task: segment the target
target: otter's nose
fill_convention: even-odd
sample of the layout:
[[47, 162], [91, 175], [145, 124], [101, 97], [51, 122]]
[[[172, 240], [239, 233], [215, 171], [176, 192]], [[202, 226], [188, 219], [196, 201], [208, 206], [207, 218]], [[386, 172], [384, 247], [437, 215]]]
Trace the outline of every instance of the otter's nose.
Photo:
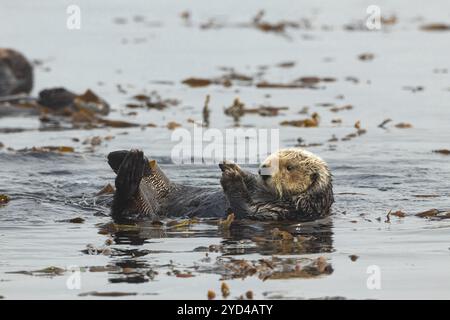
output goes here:
[[265, 182], [270, 176], [269, 169], [269, 167], [268, 166], [264, 164], [265, 165], [263, 165], [259, 168], [258, 173]]

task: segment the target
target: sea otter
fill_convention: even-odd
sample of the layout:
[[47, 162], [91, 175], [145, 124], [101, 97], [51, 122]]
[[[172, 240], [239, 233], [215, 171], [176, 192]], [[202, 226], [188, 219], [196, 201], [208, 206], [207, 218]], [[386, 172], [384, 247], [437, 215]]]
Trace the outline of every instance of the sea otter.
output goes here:
[[331, 206], [334, 201], [332, 187], [332, 178], [327, 164], [320, 158], [309, 152], [299, 148], [288, 148], [276, 152], [268, 157], [262, 164], [257, 175], [243, 170], [237, 164], [226, 162], [219, 164], [222, 174], [220, 181], [223, 190], [216, 188], [196, 187], [177, 184], [170, 181], [154, 160], [148, 160], [141, 151], [136, 150], [111, 152], [108, 156], [108, 162], [117, 175], [115, 182], [116, 187], [111, 212], [115, 221], [122, 221], [148, 219], [160, 219], [168, 216], [207, 217], [223, 217], [228, 212], [233, 212], [238, 219], [311, 221], [331, 214]]

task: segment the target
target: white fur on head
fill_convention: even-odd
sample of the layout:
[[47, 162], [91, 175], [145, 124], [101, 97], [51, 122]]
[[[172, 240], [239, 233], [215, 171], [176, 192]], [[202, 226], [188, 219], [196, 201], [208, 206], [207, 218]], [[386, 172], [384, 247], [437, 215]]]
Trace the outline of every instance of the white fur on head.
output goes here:
[[[285, 148], [287, 149], [282, 149], [270, 155], [261, 165], [261, 175], [269, 175], [275, 178], [280, 174], [280, 164], [287, 160], [292, 160], [302, 166], [306, 174], [307, 173], [314, 174], [315, 176], [313, 183], [315, 188], [320, 189], [325, 187], [330, 183], [331, 175], [326, 162], [319, 157], [310, 152], [300, 148]], [[273, 186], [281, 197], [284, 192], [283, 188], [285, 185], [284, 181], [274, 181]], [[302, 183], [299, 180], [299, 185]]]

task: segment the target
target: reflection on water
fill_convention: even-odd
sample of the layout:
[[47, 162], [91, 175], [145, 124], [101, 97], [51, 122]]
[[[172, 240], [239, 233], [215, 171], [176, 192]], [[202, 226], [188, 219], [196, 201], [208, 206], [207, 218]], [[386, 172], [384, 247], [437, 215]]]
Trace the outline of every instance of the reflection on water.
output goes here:
[[[195, 220], [181, 220], [157, 223], [153, 222], [144, 222], [134, 225], [118, 225], [111, 222], [99, 226], [99, 233], [111, 237], [112, 241], [108, 254], [111, 258], [109, 267], [114, 269], [109, 275], [109, 281], [113, 283], [123, 282], [134, 283], [152, 281], [160, 268], [169, 274], [173, 274], [177, 277], [192, 277], [197, 273], [212, 273], [221, 275], [223, 279], [232, 278], [244, 278], [248, 276], [256, 276], [265, 280], [272, 279], [311, 278], [332, 273], [333, 269], [325, 258], [311, 259], [306, 255], [328, 253], [333, 251], [332, 238], [332, 219], [327, 218], [321, 221], [299, 224], [249, 221], [245, 220], [233, 222], [229, 228], [223, 229], [218, 226], [218, 221], [213, 219]], [[192, 261], [192, 265], [186, 265], [182, 268], [189, 271], [180, 271], [176, 261], [176, 256], [181, 251], [147, 250], [144, 244], [165, 238], [174, 238], [185, 242], [181, 248], [188, 252], [201, 252], [205, 255], [198, 261]], [[186, 240], [193, 237], [216, 238], [220, 240], [220, 244], [191, 248]], [[175, 256], [167, 265], [148, 262], [147, 257], [156, 256], [163, 253]], [[259, 258], [255, 260], [240, 258], [240, 256], [256, 254]], [[274, 234], [274, 230], [285, 232], [286, 238]], [[105, 248], [101, 248], [94, 253], [104, 253]], [[93, 250], [82, 251], [87, 254], [92, 254]], [[210, 253], [216, 253], [214, 258], [210, 257]], [[129, 250], [122, 247], [128, 246]]]
[[[406, 164], [390, 175], [370, 173], [375, 166], [385, 171], [391, 164], [381, 162], [353, 163], [347, 159], [341, 166], [339, 158], [331, 161], [336, 185], [336, 200], [331, 217], [320, 221], [297, 224], [250, 221], [235, 221], [229, 229], [220, 227], [215, 219], [189, 220], [166, 220], [159, 222], [144, 222], [134, 225], [115, 225], [109, 216], [110, 195], [95, 196], [105, 185], [114, 181], [114, 175], [109, 169], [103, 156], [93, 156], [21, 153], [2, 153], [0, 171], [6, 192], [13, 200], [1, 209], [1, 248], [0, 279], [13, 290], [15, 281], [30, 281], [34, 278], [54, 280], [54, 286], [61, 285], [70, 274], [68, 267], [73, 264], [82, 268], [83, 279], [88, 278], [92, 286], [78, 292], [64, 291], [68, 297], [79, 296], [107, 296], [109, 290], [105, 283], [116, 286], [124, 294], [135, 296], [161, 295], [169, 287], [186, 283], [186, 291], [170, 294], [181, 298], [190, 292], [189, 278], [202, 284], [202, 292], [196, 292], [196, 297], [201, 298], [214, 281], [210, 277], [228, 282], [236, 288], [245, 288], [247, 281], [261, 294], [266, 291], [268, 297], [297, 297], [306, 295], [297, 291], [297, 282], [306, 279], [329, 279], [330, 283], [346, 279], [348, 272], [361, 277], [360, 283], [365, 283], [367, 264], [396, 265], [405, 249], [424, 254], [433, 248], [437, 254], [434, 258], [438, 266], [447, 256], [447, 248], [442, 252], [442, 244], [447, 242], [449, 225], [444, 221], [426, 220], [409, 216], [402, 218], [391, 216], [387, 223], [386, 214], [393, 204], [386, 204], [387, 198], [407, 212], [422, 211], [433, 206], [445, 208], [445, 199], [441, 197], [414, 197], [415, 194], [441, 194], [446, 185], [428, 170], [417, 170], [413, 164], [410, 169]], [[185, 166], [181, 169], [162, 159], [158, 159], [173, 180], [183, 183], [218, 185], [219, 170], [215, 167]], [[390, 179], [398, 179], [413, 171], [415, 178], [401, 184], [390, 184], [403, 198], [377, 188], [389, 183]], [[328, 282], [314, 286], [302, 281], [302, 286], [310, 286], [310, 296], [327, 296]], [[419, 193], [414, 186], [424, 179], [429, 179]], [[68, 223], [73, 217], [81, 217], [86, 221], [81, 224]], [[441, 166], [434, 169], [442, 177], [447, 174]], [[363, 190], [356, 186], [364, 184], [375, 186]], [[154, 290], [133, 285], [150, 284]], [[51, 296], [60, 289], [52, 288], [47, 294]], [[348, 293], [358, 290], [347, 284]], [[239, 279], [246, 279], [246, 282], [233, 283]], [[48, 168], [49, 162], [53, 163], [53, 169]], [[15, 175], [8, 174], [15, 169]], [[435, 273], [443, 276], [443, 271]]]
[[[364, 19], [369, 1], [302, 1], [302, 14], [312, 22], [311, 29], [289, 30], [290, 40], [252, 28], [229, 28], [200, 30], [196, 27], [187, 28], [180, 22], [179, 13], [190, 10], [194, 24], [218, 15], [231, 23], [250, 20], [260, 9], [265, 9], [268, 21], [292, 21], [300, 18], [290, 1], [279, 0], [261, 5], [260, 1], [195, 2], [188, 4], [163, 1], [135, 1], [132, 5], [97, 1], [83, 3], [83, 8], [97, 22], [94, 29], [87, 19], [82, 32], [67, 33], [60, 18], [48, 19], [42, 17], [60, 17], [64, 5], [55, 1], [42, 8], [31, 8], [26, 0], [18, 0], [5, 8], [0, 24], [9, 46], [21, 50], [28, 58], [45, 61], [46, 72], [37, 66], [35, 95], [42, 89], [59, 85], [80, 93], [90, 87], [113, 106], [110, 119], [154, 125], [146, 127], [51, 131], [34, 115], [13, 116], [6, 110], [0, 110], [0, 160], [0, 192], [10, 196], [11, 202], [0, 207], [0, 296], [7, 298], [76, 298], [81, 297], [182, 298], [205, 299], [208, 290], [220, 291], [221, 279], [225, 279], [232, 290], [231, 298], [239, 297], [248, 290], [253, 290], [256, 298], [310, 298], [330, 296], [353, 298], [450, 298], [449, 245], [450, 219], [416, 218], [415, 213], [431, 209], [449, 210], [450, 171], [449, 156], [432, 150], [449, 149], [448, 108], [450, 73], [435, 71], [448, 69], [448, 32], [422, 31], [421, 24], [448, 20], [448, 0], [423, 10], [423, 2], [416, 0], [390, 4], [388, 15], [398, 15], [398, 19], [382, 31], [370, 32], [345, 28], [349, 22]], [[203, 220], [190, 223], [163, 221], [163, 225], [118, 226], [111, 223], [108, 209], [110, 197], [94, 197], [104, 186], [114, 181], [114, 174], [106, 163], [106, 155], [113, 150], [136, 148], [157, 159], [173, 181], [199, 186], [219, 186], [220, 170], [215, 166], [175, 166], [168, 161], [171, 151], [169, 123], [175, 121], [185, 128], [203, 118], [202, 110], [206, 95], [210, 95], [210, 128], [226, 129], [234, 125], [232, 117], [225, 116], [223, 110], [239, 97], [249, 111], [239, 119], [243, 127], [280, 128], [280, 147], [303, 144], [328, 162], [333, 173], [335, 194], [334, 215], [328, 220], [299, 226], [248, 221], [236, 222], [228, 231], [218, 227], [215, 220]], [[188, 87], [180, 82], [190, 77], [211, 78], [224, 73], [224, 67], [243, 75], [252, 75], [253, 81], [231, 81], [230, 86]], [[181, 104], [162, 110], [139, 108], [131, 111], [127, 106], [136, 94], [149, 94], [153, 89], [163, 97], [179, 99]], [[13, 151], [35, 146], [71, 146], [77, 151], [71, 154]], [[319, 127], [305, 128], [279, 126], [282, 121], [309, 119], [314, 112], [320, 115]], [[382, 277], [382, 290], [371, 290], [366, 287], [369, 266], [379, 266]], [[73, 267], [80, 269], [82, 286], [74, 291], [65, 285]], [[162, 21], [159, 28], [147, 28], [129, 18], [142, 11], [149, 21]], [[275, 84], [294, 84], [294, 88], [257, 88], [260, 79]], [[277, 115], [258, 113], [262, 106], [283, 107]], [[318, 82], [314, 90], [295, 84], [295, 78]], [[49, 46], [36, 45], [44, 33], [55, 39]], [[129, 36], [137, 33], [146, 39], [135, 43]], [[364, 61], [357, 58], [364, 53], [373, 55], [373, 59]], [[94, 147], [89, 143], [97, 135], [102, 143]], [[123, 17], [129, 22], [115, 25], [114, 19]], [[395, 127], [401, 122], [412, 124], [410, 128]], [[417, 42], [426, 43], [416, 55]], [[404, 215], [386, 217], [390, 210]], [[74, 218], [82, 218], [78, 224], [67, 222]], [[415, 92], [404, 87], [423, 89]], [[321, 81], [325, 76], [333, 82]]]

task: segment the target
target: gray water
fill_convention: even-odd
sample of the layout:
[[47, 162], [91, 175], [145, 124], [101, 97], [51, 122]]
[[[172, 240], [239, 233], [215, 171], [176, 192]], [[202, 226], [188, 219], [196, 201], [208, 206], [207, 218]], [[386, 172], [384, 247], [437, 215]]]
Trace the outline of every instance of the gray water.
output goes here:
[[[378, 1], [384, 16], [396, 15], [399, 22], [380, 31], [347, 31], [342, 26], [366, 18], [366, 9], [370, 2], [357, 0], [344, 3], [331, 1], [278, 1], [274, 2], [242, 1], [180, 3], [175, 1], [135, 1], [126, 4], [118, 1], [80, 1], [82, 28], [70, 31], [66, 27], [66, 8], [69, 2], [44, 1], [34, 4], [27, 1], [3, 1], [0, 5], [0, 45], [20, 50], [29, 58], [42, 60], [44, 65], [36, 67], [35, 94], [44, 88], [61, 85], [78, 93], [90, 88], [108, 101], [114, 110], [108, 117], [157, 126], [152, 128], [44, 131], [36, 116], [5, 116], [0, 118], [0, 128], [23, 128], [24, 132], [0, 133], [0, 140], [5, 146], [0, 152], [0, 194], [9, 194], [11, 201], [0, 208], [0, 295], [7, 299], [69, 299], [100, 298], [85, 294], [93, 291], [131, 293], [120, 298], [145, 299], [206, 299], [208, 290], [215, 290], [219, 299], [222, 279], [230, 286], [232, 300], [252, 289], [255, 298], [318, 298], [325, 297], [407, 299], [450, 299], [450, 220], [418, 218], [414, 214], [430, 209], [450, 210], [450, 157], [431, 152], [437, 149], [450, 149], [450, 77], [449, 72], [450, 32], [425, 32], [418, 28], [425, 23], [450, 21], [450, 4], [445, 1], [436, 1], [423, 8], [418, 0], [393, 5], [386, 1]], [[200, 120], [206, 94], [211, 96], [211, 127], [222, 129], [233, 127], [233, 120], [222, 112], [238, 96], [249, 108], [260, 105], [289, 106], [275, 118], [250, 114], [241, 118], [241, 125], [259, 128], [279, 128], [281, 147], [297, 145], [297, 138], [320, 145], [307, 148], [328, 162], [333, 173], [336, 202], [330, 220], [300, 225], [239, 224], [228, 231], [221, 230], [215, 221], [201, 221], [186, 227], [143, 225], [113, 228], [105, 206], [93, 196], [106, 185], [114, 182], [114, 174], [106, 163], [106, 155], [112, 150], [138, 148], [159, 161], [171, 179], [186, 184], [219, 186], [220, 169], [213, 165], [174, 165], [169, 162], [172, 147], [171, 132], [164, 125], [174, 120], [189, 129], [189, 119]], [[273, 257], [306, 261], [325, 256], [334, 272], [310, 278], [261, 279], [256, 275], [231, 280], [220, 266], [231, 258], [256, 261]], [[258, 89], [254, 85], [214, 86], [191, 88], [180, 83], [188, 77], [219, 77], [223, 66], [234, 68], [237, 72], [254, 75], [266, 65], [263, 78], [271, 82], [288, 82], [303, 76], [334, 77], [336, 82], [318, 84], [320, 89]], [[267, 33], [251, 28], [239, 28], [236, 24], [247, 22], [262, 8], [268, 21], [309, 19], [310, 29], [287, 29], [286, 35]], [[125, 115], [132, 96], [156, 90], [163, 98], [176, 98], [182, 102], [163, 111], [138, 109], [138, 116]], [[270, 239], [270, 230], [276, 227], [301, 235], [314, 237], [305, 247], [285, 246], [277, 242], [259, 242], [259, 237]], [[281, 121], [305, 118], [299, 112], [304, 105], [321, 116], [319, 128], [301, 128], [278, 126]], [[47, 145], [73, 146], [76, 152], [65, 154], [22, 152], [16, 150]], [[354, 124], [359, 120], [367, 133], [347, 141], [327, 142], [334, 134], [340, 139], [355, 131]], [[66, 285], [74, 267], [81, 268], [81, 288], [71, 289]], [[372, 265], [380, 271], [380, 289], [370, 289], [367, 283]], [[212, 17], [230, 27], [201, 31], [199, 25]], [[87, 138], [115, 136], [92, 150], [81, 143]], [[353, 109], [334, 113], [320, 103], [330, 103], [340, 106], [351, 104]], [[54, 266], [63, 269], [59, 274], [26, 273]], [[191, 11], [192, 24], [187, 26], [178, 16], [185, 10]], [[88, 254], [87, 245], [109, 249], [103, 254]], [[406, 212], [406, 217], [385, 217], [390, 210]], [[374, 60], [362, 61], [356, 57], [363, 53], [374, 53]], [[81, 225], [61, 221], [75, 217], [86, 219]], [[297, 62], [293, 68], [280, 68], [275, 65], [287, 61]], [[401, 122], [412, 123], [412, 128], [400, 129], [393, 126]], [[387, 117], [393, 120], [383, 129], [377, 126]], [[221, 246], [217, 252], [204, 252], [211, 245]], [[404, 88], [422, 86], [422, 91], [413, 92]], [[109, 266], [99, 273], [90, 267]], [[342, 124], [331, 124], [333, 118], [342, 118]], [[176, 277], [177, 270], [192, 277]], [[128, 93], [120, 93], [116, 85], [121, 85]], [[356, 77], [360, 82], [347, 81], [346, 77]], [[349, 255], [359, 256], [355, 262]]]

